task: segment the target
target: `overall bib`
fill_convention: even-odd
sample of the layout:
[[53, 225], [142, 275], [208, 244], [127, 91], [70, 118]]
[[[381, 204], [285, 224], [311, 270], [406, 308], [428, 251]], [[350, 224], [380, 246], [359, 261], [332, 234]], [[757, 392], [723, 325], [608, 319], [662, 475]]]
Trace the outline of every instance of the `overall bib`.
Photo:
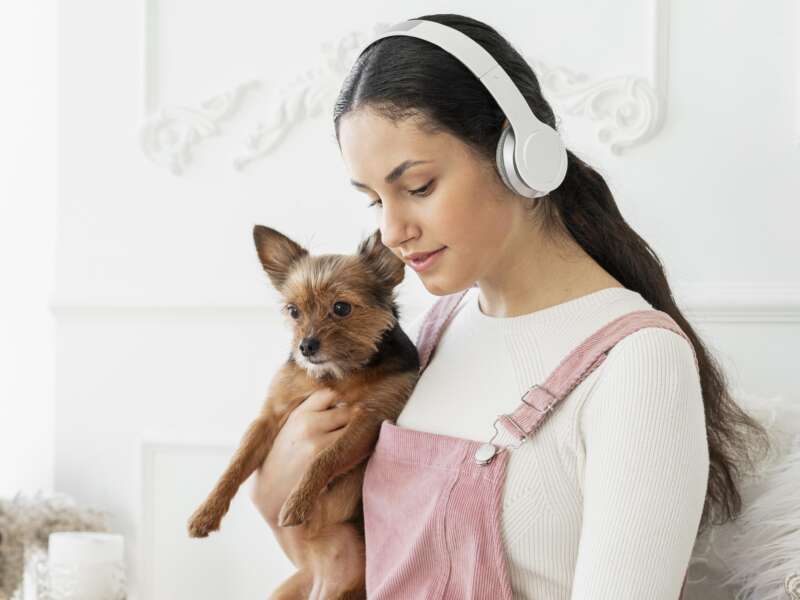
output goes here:
[[[542, 385], [535, 384], [524, 393], [513, 414], [501, 415], [493, 423], [495, 434], [487, 443], [400, 427], [387, 420], [382, 422], [377, 444], [367, 464], [363, 485], [363, 506], [366, 553], [366, 587], [368, 600], [512, 600], [512, 591], [501, 534], [502, 493], [509, 451], [518, 447], [534, 434], [560, 402], [605, 359], [609, 350], [624, 337], [644, 327], [664, 327], [688, 339], [671, 317], [662, 311], [650, 309], [627, 313], [605, 325], [568, 354]], [[417, 343], [421, 374], [430, 360], [442, 333], [467, 290], [441, 297], [431, 308], [422, 323]], [[496, 446], [491, 443], [498, 434], [498, 423], [519, 441], [513, 446]], [[679, 598], [683, 597], [686, 581], [685, 575]]]

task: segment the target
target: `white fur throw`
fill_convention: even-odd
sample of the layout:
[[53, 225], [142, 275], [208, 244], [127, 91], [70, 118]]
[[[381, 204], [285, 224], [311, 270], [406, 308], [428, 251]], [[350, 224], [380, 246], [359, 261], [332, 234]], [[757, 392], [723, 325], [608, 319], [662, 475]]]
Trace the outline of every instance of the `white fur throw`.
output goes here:
[[710, 529], [698, 537], [691, 560], [686, 595], [687, 600], [800, 600], [800, 406], [781, 397], [762, 398], [740, 391], [732, 394], [739, 405], [766, 428], [773, 444], [771, 451], [758, 466], [755, 473], [750, 474], [739, 483], [743, 504], [742, 512], [736, 520]]

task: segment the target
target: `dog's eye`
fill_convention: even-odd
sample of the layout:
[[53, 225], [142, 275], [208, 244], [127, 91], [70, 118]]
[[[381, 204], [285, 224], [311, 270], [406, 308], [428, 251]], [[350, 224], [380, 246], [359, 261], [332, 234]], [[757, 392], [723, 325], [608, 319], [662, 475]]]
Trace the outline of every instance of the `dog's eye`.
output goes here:
[[333, 306], [333, 310], [336, 315], [341, 316], [345, 316], [349, 314], [351, 310], [351, 304], [344, 302], [336, 302]]
[[288, 305], [286, 308], [290, 315], [293, 319], [297, 319], [299, 315], [299, 311], [296, 306], [292, 305]]

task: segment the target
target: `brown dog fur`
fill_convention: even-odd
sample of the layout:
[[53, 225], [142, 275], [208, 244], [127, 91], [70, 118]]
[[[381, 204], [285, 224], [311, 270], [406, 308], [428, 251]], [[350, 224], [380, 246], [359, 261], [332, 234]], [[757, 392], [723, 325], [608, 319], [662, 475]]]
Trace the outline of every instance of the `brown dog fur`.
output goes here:
[[[373, 450], [383, 419], [396, 420], [420, 376], [417, 349], [398, 324], [399, 314], [393, 289], [404, 279], [404, 263], [382, 244], [379, 230], [360, 243], [356, 255], [310, 255], [307, 250], [274, 229], [256, 224], [253, 233], [259, 259], [283, 303], [283, 310], [292, 323], [294, 334], [291, 353], [271, 381], [262, 409], [245, 433], [229, 465], [205, 501], [188, 520], [189, 536], [202, 538], [217, 529], [239, 487], [265, 461], [277, 434], [291, 412], [312, 393], [324, 386], [335, 391], [338, 400], [352, 405], [352, 418], [335, 442], [320, 452], [281, 508], [279, 526], [306, 526], [303, 568], [281, 585], [270, 598], [305, 600], [322, 585], [324, 557], [332, 536], [357, 535], [363, 547], [363, 520], [361, 490], [366, 462]], [[359, 579], [331, 596], [337, 600], [366, 598], [363, 568]], [[309, 363], [308, 358], [328, 361], [320, 365]]]

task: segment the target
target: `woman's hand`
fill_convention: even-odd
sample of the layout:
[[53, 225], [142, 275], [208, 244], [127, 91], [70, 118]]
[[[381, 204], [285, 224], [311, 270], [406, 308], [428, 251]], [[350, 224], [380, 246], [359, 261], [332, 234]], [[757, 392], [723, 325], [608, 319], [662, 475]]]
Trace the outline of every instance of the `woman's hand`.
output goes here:
[[281, 507], [320, 451], [331, 444], [340, 436], [351, 417], [351, 406], [344, 404], [336, 405], [337, 394], [329, 388], [323, 388], [314, 392], [292, 412], [279, 432], [267, 457], [256, 473], [251, 491], [251, 498], [255, 505], [272, 529], [287, 555], [299, 567], [296, 549], [301, 538], [304, 527], [279, 527], [277, 523]]

